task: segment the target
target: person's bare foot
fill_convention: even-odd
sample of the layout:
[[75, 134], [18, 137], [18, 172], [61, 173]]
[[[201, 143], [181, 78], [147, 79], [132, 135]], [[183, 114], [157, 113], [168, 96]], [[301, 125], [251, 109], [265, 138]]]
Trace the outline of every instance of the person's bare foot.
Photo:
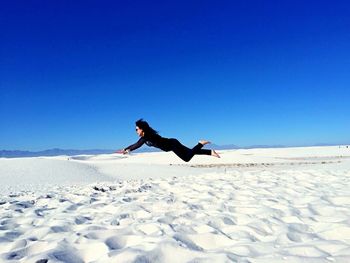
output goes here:
[[219, 154], [214, 150], [211, 150], [211, 155], [218, 158], [221, 158]]
[[210, 144], [212, 142], [205, 140], [200, 140], [199, 143], [203, 145], [203, 146], [207, 144]]

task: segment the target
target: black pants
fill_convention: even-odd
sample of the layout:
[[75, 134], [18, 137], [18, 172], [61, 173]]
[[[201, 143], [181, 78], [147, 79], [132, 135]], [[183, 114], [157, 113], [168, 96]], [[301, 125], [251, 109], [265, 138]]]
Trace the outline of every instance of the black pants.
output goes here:
[[170, 139], [170, 150], [172, 151], [179, 157], [186, 162], [190, 161], [194, 155], [198, 154], [199, 155], [211, 155], [211, 150], [206, 149], [202, 149], [203, 145], [199, 143], [194, 147], [191, 149], [183, 145], [176, 139]]

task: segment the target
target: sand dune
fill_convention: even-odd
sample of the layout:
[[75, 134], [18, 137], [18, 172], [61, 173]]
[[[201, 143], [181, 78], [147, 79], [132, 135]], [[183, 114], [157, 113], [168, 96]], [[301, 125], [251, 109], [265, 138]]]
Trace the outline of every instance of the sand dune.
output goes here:
[[[111, 155], [6, 159], [0, 159], [1, 196], [0, 201], [0, 262], [7, 262], [314, 262], [350, 262], [350, 150], [336, 147], [316, 147], [314, 148], [260, 149], [223, 151], [221, 159], [201, 156], [188, 163], [183, 163], [170, 153], [146, 153], [129, 156]], [[266, 167], [263, 163], [275, 164]], [[242, 164], [256, 164], [251, 167]], [[21, 185], [28, 185], [24, 190]]]

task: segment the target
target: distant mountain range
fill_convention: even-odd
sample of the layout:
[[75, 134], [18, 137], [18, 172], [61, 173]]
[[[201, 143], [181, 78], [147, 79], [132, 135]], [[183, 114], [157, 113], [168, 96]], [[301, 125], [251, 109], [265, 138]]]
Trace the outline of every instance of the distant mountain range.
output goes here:
[[[77, 150], [73, 149], [63, 149], [55, 148], [46, 150], [33, 152], [33, 151], [9, 150], [0, 150], [0, 158], [3, 157], [8, 158], [27, 157], [50, 156], [54, 156], [65, 155], [69, 156], [80, 155], [86, 155], [107, 154], [111, 154], [116, 150], [100, 149]], [[212, 148], [218, 150], [241, 149], [264, 148], [283, 148], [290, 147], [292, 146], [276, 145], [254, 145], [246, 147], [241, 147], [233, 144], [223, 145], [218, 145], [212, 144], [207, 147]], [[161, 150], [151, 147], [142, 147], [135, 152], [157, 152]], [[323, 144], [310, 145], [313, 146], [334, 146], [337, 144], [329, 144], [321, 143]], [[307, 145], [301, 146], [303, 147]]]
[[29, 157], [48, 156], [53, 156], [66, 155], [70, 156], [74, 155], [93, 154], [104, 154], [111, 153], [114, 151], [112, 150], [103, 150], [97, 149], [85, 150], [63, 149], [53, 148], [55, 149], [50, 149], [42, 151], [38, 151], [34, 152], [30, 151], [12, 150], [4, 150], [0, 151], [0, 157], [14, 158], [19, 157]]
[[226, 145], [221, 145], [211, 144], [210, 147], [218, 150], [222, 150], [239, 149], [245, 149], [262, 148], [284, 148], [289, 146], [279, 145], [255, 145], [243, 147], [232, 144]]

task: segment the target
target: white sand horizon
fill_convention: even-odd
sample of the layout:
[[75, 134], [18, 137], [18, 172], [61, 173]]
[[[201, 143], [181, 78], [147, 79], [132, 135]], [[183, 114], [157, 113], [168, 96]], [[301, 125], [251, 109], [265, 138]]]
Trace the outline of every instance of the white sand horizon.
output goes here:
[[0, 262], [250, 262], [350, 262], [350, 148], [332, 146], [328, 147], [311, 147], [226, 150], [218, 151], [222, 158], [196, 156], [187, 164], [171, 153], [156, 152], [134, 154], [127, 156], [115, 154], [0, 159]]

